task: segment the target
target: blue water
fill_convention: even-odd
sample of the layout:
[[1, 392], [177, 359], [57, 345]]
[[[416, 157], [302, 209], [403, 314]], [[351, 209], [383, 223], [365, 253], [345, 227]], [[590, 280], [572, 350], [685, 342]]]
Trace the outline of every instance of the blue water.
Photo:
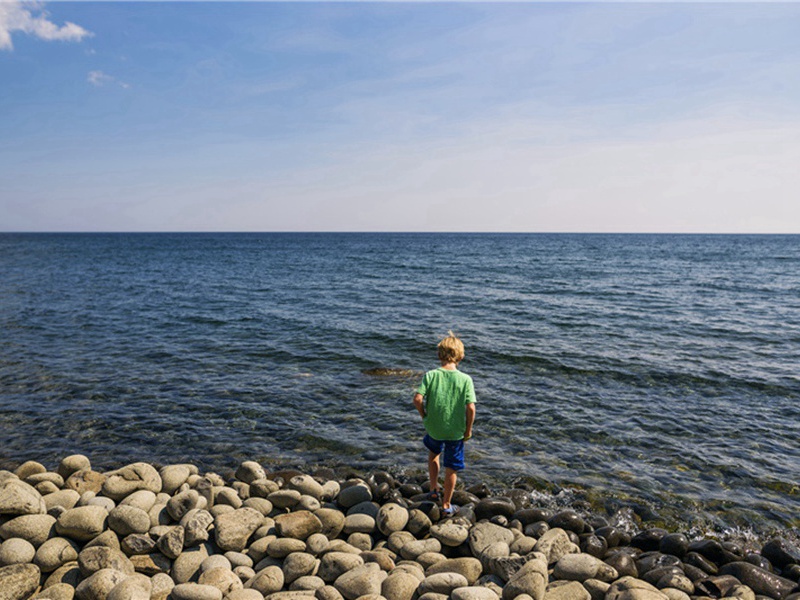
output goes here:
[[[0, 467], [32, 458], [53, 466], [60, 457], [77, 452], [88, 454], [96, 465], [111, 466], [135, 460], [192, 462], [220, 470], [247, 458], [277, 465], [338, 464], [413, 472], [423, 467], [422, 428], [410, 401], [422, 371], [436, 366], [435, 343], [451, 328], [463, 338], [468, 352], [461, 369], [474, 377], [479, 403], [474, 440], [468, 444], [466, 482], [526, 485], [556, 494], [562, 487], [600, 511], [631, 507], [646, 518], [688, 528], [743, 528], [759, 532], [800, 526], [800, 236], [309, 234], [0, 234]], [[398, 370], [378, 376], [368, 371], [379, 367]]]

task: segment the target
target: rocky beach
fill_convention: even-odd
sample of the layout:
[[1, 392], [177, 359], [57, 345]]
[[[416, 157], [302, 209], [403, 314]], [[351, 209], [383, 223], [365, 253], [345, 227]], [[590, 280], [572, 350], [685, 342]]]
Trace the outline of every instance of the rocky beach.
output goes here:
[[424, 481], [380, 471], [369, 473], [325, 468], [269, 471], [256, 461], [244, 461], [232, 473], [201, 472], [193, 464], [152, 465], [140, 461], [106, 473], [94, 470], [88, 457], [72, 454], [51, 469], [33, 460], [0, 474], [0, 600], [312, 600], [704, 600], [712, 598], [800, 600], [800, 548], [780, 537], [757, 543], [690, 537], [681, 531], [616, 526], [605, 517], [574, 510], [553, 510], [537, 505], [534, 494], [522, 488], [495, 492], [483, 483], [455, 491], [454, 502], [462, 507], [456, 517], [442, 518], [439, 505], [429, 499]]

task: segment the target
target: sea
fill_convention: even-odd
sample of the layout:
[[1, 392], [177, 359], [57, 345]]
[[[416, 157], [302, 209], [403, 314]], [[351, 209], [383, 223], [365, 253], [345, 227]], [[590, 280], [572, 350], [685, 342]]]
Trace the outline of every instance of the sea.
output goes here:
[[422, 424], [411, 401], [423, 372], [437, 366], [436, 344], [450, 329], [464, 340], [467, 355], [459, 368], [473, 377], [478, 400], [474, 438], [467, 443], [465, 486], [486, 482], [495, 493], [521, 486], [541, 505], [568, 506], [640, 527], [656, 525], [693, 534], [760, 538], [796, 535], [800, 524], [800, 236], [706, 235], [283, 233], [174, 233], [46, 234], [0, 233], [0, 469], [35, 459], [52, 468], [69, 453], [87, 454], [96, 468], [110, 468], [141, 460], [159, 465], [185, 461], [219, 473], [249, 459], [275, 468], [328, 466], [363, 473], [383, 469], [412, 480], [426, 474]]

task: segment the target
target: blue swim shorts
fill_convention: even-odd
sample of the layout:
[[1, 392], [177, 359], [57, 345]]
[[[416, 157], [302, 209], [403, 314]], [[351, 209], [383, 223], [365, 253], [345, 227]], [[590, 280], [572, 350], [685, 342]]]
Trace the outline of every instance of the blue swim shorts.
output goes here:
[[464, 440], [446, 441], [437, 440], [426, 434], [422, 441], [428, 450], [437, 455], [444, 454], [442, 463], [445, 468], [449, 468], [455, 471], [459, 471], [465, 469], [464, 454]]

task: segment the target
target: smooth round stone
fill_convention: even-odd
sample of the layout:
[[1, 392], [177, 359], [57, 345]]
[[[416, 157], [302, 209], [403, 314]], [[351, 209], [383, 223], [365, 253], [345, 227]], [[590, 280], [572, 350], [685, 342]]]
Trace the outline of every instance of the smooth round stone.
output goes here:
[[407, 572], [395, 570], [381, 583], [381, 594], [388, 600], [412, 600], [420, 584], [420, 579], [413, 574]]
[[546, 509], [536, 508], [526, 508], [516, 511], [512, 516], [512, 518], [519, 521], [523, 526], [523, 528], [535, 523], [543, 522], [547, 522], [553, 515], [552, 511]]
[[243, 502], [243, 506], [246, 507], [252, 508], [259, 511], [262, 515], [267, 516], [272, 512], [274, 508], [271, 502], [265, 498], [253, 497], [247, 499]]
[[420, 555], [427, 552], [441, 552], [442, 547], [440, 541], [434, 538], [430, 538], [428, 539], [412, 541], [403, 545], [400, 553], [405, 559], [413, 560]]
[[419, 564], [422, 568], [427, 570], [430, 567], [441, 561], [445, 560], [446, 558], [443, 554], [435, 552], [426, 552], [416, 557], [415, 561]]
[[365, 595], [372, 594], [380, 595], [381, 591], [381, 585], [387, 575], [376, 563], [368, 563], [347, 572], [338, 577], [334, 583], [334, 587], [343, 595], [346, 600], [355, 600], [360, 597]]
[[239, 589], [243, 589], [243, 584], [240, 578], [230, 568], [219, 567], [203, 571], [198, 579], [198, 583], [202, 585], [210, 585], [220, 590], [225, 597], [231, 592]]
[[247, 484], [251, 483], [254, 481], [266, 478], [266, 472], [260, 464], [254, 461], [245, 461], [240, 464], [235, 473], [235, 478]]
[[688, 553], [689, 541], [687, 537], [680, 533], [672, 533], [664, 536], [660, 540], [658, 548], [660, 552], [682, 558]]
[[255, 569], [251, 567], [243, 566], [237, 566], [232, 570], [242, 582], [246, 582], [255, 577], [256, 573]]
[[124, 580], [116, 585], [109, 593], [105, 600], [150, 600], [151, 596], [152, 585], [149, 578], [140, 574], [138, 574]]
[[570, 510], [564, 510], [566, 511], [561, 511], [552, 516], [547, 522], [551, 529], [559, 528], [567, 531], [571, 531], [577, 534], [583, 533], [585, 526], [585, 522], [583, 518], [574, 511]]
[[659, 578], [655, 585], [658, 589], [662, 590], [665, 588], [672, 588], [680, 590], [689, 595], [694, 594], [695, 590], [695, 587], [692, 581], [681, 572], [677, 573], [668, 573]]
[[246, 566], [252, 568], [254, 563], [252, 558], [245, 554], [240, 552], [229, 551], [224, 554], [224, 556], [229, 562], [232, 568], [239, 566]]
[[[50, 481], [44, 481], [37, 483], [34, 487], [40, 494], [43, 498], [48, 495], [56, 492], [60, 491], [60, 488]], [[54, 507], [47, 508], [49, 513]]]
[[175, 521], [179, 521], [188, 513], [192, 510], [201, 508], [201, 495], [195, 490], [188, 490], [178, 493], [171, 497], [167, 503], [166, 508], [167, 512]]
[[175, 584], [171, 577], [165, 573], [157, 573], [150, 576], [151, 586], [151, 600], [166, 600], [170, 592], [175, 586]]
[[288, 555], [284, 560], [283, 564], [284, 580], [286, 585], [290, 585], [294, 581], [299, 578], [304, 576], [315, 575], [319, 566], [319, 560], [312, 555], [304, 552], [299, 552]]
[[334, 539], [340, 535], [344, 527], [345, 520], [345, 516], [340, 510], [322, 507], [313, 513], [319, 519], [322, 524], [322, 528], [321, 533], [325, 535], [328, 539]]
[[480, 560], [472, 557], [463, 557], [459, 558], [450, 558], [435, 564], [427, 568], [426, 573], [428, 575], [451, 572], [460, 574], [465, 578], [470, 586], [474, 585], [478, 580], [482, 574], [483, 568]]
[[269, 494], [278, 491], [280, 488], [277, 483], [268, 479], [260, 479], [249, 483], [251, 497], [268, 498]]
[[439, 541], [443, 546], [456, 547], [466, 542], [469, 536], [469, 527], [465, 524], [459, 522], [455, 520], [449, 520], [447, 521], [438, 523], [430, 527], [430, 535]]
[[31, 543], [21, 538], [11, 538], [0, 544], [0, 567], [17, 564], [31, 563], [37, 551]]
[[606, 593], [610, 587], [610, 583], [598, 581], [600, 580], [589, 579], [582, 583], [584, 587], [589, 593], [592, 600], [604, 600]]
[[769, 572], [747, 562], [737, 561], [724, 565], [719, 571], [721, 575], [732, 575], [743, 584], [749, 587], [757, 594], [768, 596], [772, 598], [783, 598], [790, 594], [797, 586], [796, 582]]
[[80, 494], [74, 490], [68, 489], [62, 489], [48, 494], [42, 497], [49, 512], [53, 507], [58, 506], [68, 509], [74, 508], [80, 498]]
[[315, 556], [323, 553], [329, 548], [329, 540], [323, 533], [314, 533], [306, 539], [307, 551]]
[[638, 578], [639, 574], [634, 558], [625, 552], [616, 552], [605, 558], [604, 562], [615, 569], [621, 577], [631, 577]]
[[771, 540], [761, 548], [761, 555], [771, 562], [771, 564], [782, 570], [788, 566], [794, 564], [800, 564], [800, 548], [785, 539], [777, 538]]
[[80, 454], [76, 454], [65, 457], [61, 460], [57, 470], [57, 472], [62, 478], [64, 480], [68, 479], [73, 473], [84, 469], [88, 470], [91, 469], [91, 464], [89, 458]]
[[636, 558], [636, 563], [639, 574], [644, 575], [653, 570], [665, 567], [679, 567], [681, 563], [680, 559], [675, 556], [664, 554], [656, 551], [654, 552], [647, 552], [642, 554]]
[[421, 583], [418, 589], [419, 594], [423, 594], [431, 592], [448, 595], [455, 589], [461, 587], [465, 587], [469, 584], [464, 576], [457, 573], [449, 572], [443, 573], [438, 573], [427, 576]]
[[141, 534], [147, 533], [150, 528], [150, 517], [144, 510], [128, 505], [119, 505], [110, 511], [108, 515], [108, 525], [114, 532], [123, 537], [134, 533]]
[[317, 516], [309, 511], [301, 510], [275, 517], [275, 527], [279, 536], [293, 539], [305, 540], [313, 534], [320, 533], [323, 529], [323, 524]]
[[23, 480], [30, 476], [47, 472], [46, 467], [40, 463], [35, 461], [26, 461], [15, 470], [14, 473], [18, 478]]
[[340, 484], [334, 480], [330, 480], [323, 483], [323, 493], [320, 499], [322, 501], [331, 501], [337, 497], [340, 491]]
[[99, 599], [106, 598], [113, 588], [128, 577], [129, 575], [116, 570], [107, 568], [95, 572], [80, 582], [76, 588], [76, 597], [80, 599]]
[[289, 591], [299, 591], [301, 590], [314, 591], [326, 586], [325, 582], [319, 577], [311, 575], [307, 575], [298, 578], [291, 583], [289, 587]]
[[666, 600], [666, 596], [662, 593], [654, 586], [642, 580], [631, 577], [623, 577], [611, 585], [605, 596], [606, 600]]
[[601, 559], [606, 555], [608, 548], [607, 541], [603, 538], [592, 534], [588, 534], [581, 537], [580, 549], [585, 553]]
[[[557, 561], [553, 570], [553, 577], [559, 580], [565, 580], [582, 582], [588, 579], [596, 579], [605, 580], [600, 577], [595, 577], [600, 569], [600, 565], [604, 563], [595, 557], [587, 554], [567, 554]], [[613, 568], [608, 567], [616, 577], [617, 572]]]
[[373, 549], [374, 541], [369, 533], [361, 532], [352, 532], [347, 539], [347, 543], [363, 552], [370, 551]]
[[68, 477], [65, 482], [65, 487], [73, 490], [81, 494], [88, 492], [99, 493], [106, 479], [104, 474], [88, 469], [81, 469]]
[[161, 492], [162, 486], [161, 477], [154, 467], [146, 463], [140, 462], [128, 465], [118, 470], [107, 473], [102, 488], [104, 495], [116, 501], [121, 500], [136, 491], [144, 489], [157, 493]]
[[200, 571], [203, 572], [214, 569], [219, 568], [230, 570], [232, 569], [232, 564], [225, 556], [217, 554], [212, 554], [201, 563], [200, 567]]
[[365, 564], [360, 555], [342, 552], [329, 552], [321, 557], [317, 575], [327, 583], [333, 583], [343, 574]]
[[59, 517], [55, 525], [56, 530], [59, 535], [81, 542], [85, 542], [90, 540], [101, 534], [106, 528], [108, 517], [108, 511], [104, 508], [100, 506], [83, 506], [67, 510]]
[[364, 552], [360, 555], [365, 563], [373, 562], [378, 564], [382, 570], [389, 572], [395, 567], [395, 563], [393, 559], [394, 554], [386, 550], [376, 550], [372, 551], [368, 551]]
[[58, 568], [49, 575], [45, 581], [43, 587], [46, 588], [61, 583], [66, 583], [75, 588], [82, 579], [82, 577], [76, 560], [65, 564]]
[[54, 484], [59, 490], [64, 484], [64, 479], [56, 473], [50, 472], [45, 472], [43, 473], [34, 474], [24, 479], [25, 483], [35, 487], [42, 483], [47, 482]]
[[243, 501], [236, 490], [230, 487], [223, 487], [219, 488], [215, 488], [214, 502], [214, 506], [223, 505], [231, 506], [235, 509], [241, 508]]
[[173, 600], [222, 600], [223, 594], [218, 588], [208, 585], [203, 585], [196, 583], [183, 583], [175, 586], [170, 593]]
[[119, 502], [119, 506], [131, 506], [141, 510], [147, 512], [156, 504], [157, 498], [156, 494], [149, 490], [140, 490], [128, 496]]
[[162, 490], [168, 494], [172, 495], [186, 482], [192, 474], [197, 472], [197, 468], [192, 465], [181, 464], [175, 465], [168, 465], [161, 468], [159, 474], [162, 480]]
[[237, 590], [232, 592], [227, 596], [226, 600], [264, 600], [264, 595], [257, 590], [253, 589], [243, 589], [241, 590]]
[[12, 600], [24, 600], [32, 596], [39, 586], [40, 572], [38, 567], [32, 564], [14, 564], [6, 566], [0, 567], [0, 597]]
[[639, 548], [645, 552], [656, 551], [658, 550], [662, 539], [669, 533], [661, 528], [651, 528], [640, 532], [631, 539], [630, 545], [636, 548]]
[[[690, 596], [684, 592], [680, 590], [673, 588], [665, 588], [660, 590], [663, 595], [666, 596], [667, 600], [691, 600]], [[740, 596], [738, 597], [742, 600], [755, 600], [754, 594], [753, 597], [748, 599], [748, 598]]]
[[65, 583], [60, 583], [49, 587], [34, 596], [32, 600], [73, 600], [75, 593], [75, 587]]
[[346, 516], [357, 514], [365, 514], [377, 520], [377, 518], [381, 505], [373, 501], [365, 501], [350, 507], [347, 511]]
[[277, 566], [268, 566], [256, 574], [254, 578], [245, 583], [245, 588], [256, 590], [265, 596], [278, 592], [283, 588], [284, 582], [284, 575], [282, 569]]
[[[420, 538], [425, 537], [429, 532], [432, 526], [432, 522], [428, 515], [418, 509], [412, 509], [409, 513], [409, 520], [405, 528], [409, 532], [414, 536]], [[454, 521], [449, 521], [447, 522], [451, 523]]]
[[65, 564], [72, 561], [77, 561], [78, 555], [77, 547], [75, 543], [65, 538], [59, 537], [55, 537], [44, 542], [36, 551], [33, 561], [44, 573], [50, 573]]
[[479, 522], [473, 526], [470, 530], [468, 538], [471, 550], [474, 556], [480, 556], [487, 547], [498, 542], [503, 542], [510, 545], [514, 540], [514, 535], [512, 531], [489, 522]]
[[511, 543], [509, 547], [512, 554], [515, 553], [523, 556], [533, 552], [537, 539], [529, 536], [521, 535]]
[[26, 540], [35, 547], [40, 546], [54, 534], [56, 520], [53, 516], [44, 514], [37, 514], [35, 515], [24, 515], [13, 518], [0, 526], [0, 537], [5, 539], [14, 538], [20, 538]]
[[[83, 505], [88, 506], [97, 506], [103, 508], [108, 512], [114, 509], [116, 505], [112, 499], [100, 496], [92, 498], [86, 501]], [[82, 506], [81, 502], [76, 506]]]
[[42, 514], [46, 513], [46, 505], [41, 495], [34, 487], [17, 479], [8, 479], [0, 483], [0, 515], [15, 515]]
[[292, 538], [278, 538], [269, 543], [267, 550], [268, 556], [275, 558], [284, 558], [289, 555], [296, 552], [304, 552], [306, 548], [305, 542]]
[[271, 493], [266, 497], [274, 506], [274, 507], [283, 509], [287, 508], [291, 509], [298, 504], [302, 496], [300, 492], [296, 490], [282, 489]]
[[372, 492], [368, 485], [365, 482], [361, 481], [352, 485], [351, 485], [340, 490], [338, 497], [338, 504], [345, 508], [349, 508], [363, 502], [368, 502], [372, 500]]
[[365, 533], [369, 534], [375, 531], [376, 527], [376, 523], [374, 518], [367, 514], [359, 513], [361, 514], [353, 514], [346, 516], [343, 530], [345, 534], [358, 533]]
[[509, 519], [513, 516], [517, 509], [511, 499], [506, 497], [490, 497], [480, 500], [475, 507], [475, 512], [477, 520], [490, 519], [497, 516], [502, 516]]
[[450, 596], [452, 600], [499, 600], [498, 596], [492, 589], [485, 587], [471, 586], [454, 589]]
[[400, 554], [402, 547], [406, 544], [415, 541], [417, 539], [413, 534], [408, 531], [399, 531], [391, 534], [387, 540], [387, 547], [396, 554]]
[[324, 492], [323, 485], [321, 484], [312, 477], [308, 475], [299, 475], [290, 479], [286, 485], [287, 489], [299, 491], [303, 495], [311, 496], [318, 500], [322, 499]]
[[617, 528], [610, 526], [605, 527], [599, 528], [594, 532], [596, 536], [602, 537], [607, 541], [609, 548], [614, 548], [622, 545], [626, 534]]
[[177, 583], [187, 583], [197, 575], [204, 560], [209, 557], [211, 548], [210, 544], [203, 544], [192, 548], [185, 549], [175, 560], [172, 564], [170, 573], [173, 579]]
[[104, 569], [112, 569], [123, 573], [130, 576], [134, 574], [135, 570], [129, 559], [119, 550], [103, 546], [95, 546], [82, 549], [78, 556], [78, 564], [82, 574], [86, 577], [94, 573]]
[[556, 581], [547, 586], [544, 598], [546, 600], [591, 600], [591, 595], [579, 581]]

